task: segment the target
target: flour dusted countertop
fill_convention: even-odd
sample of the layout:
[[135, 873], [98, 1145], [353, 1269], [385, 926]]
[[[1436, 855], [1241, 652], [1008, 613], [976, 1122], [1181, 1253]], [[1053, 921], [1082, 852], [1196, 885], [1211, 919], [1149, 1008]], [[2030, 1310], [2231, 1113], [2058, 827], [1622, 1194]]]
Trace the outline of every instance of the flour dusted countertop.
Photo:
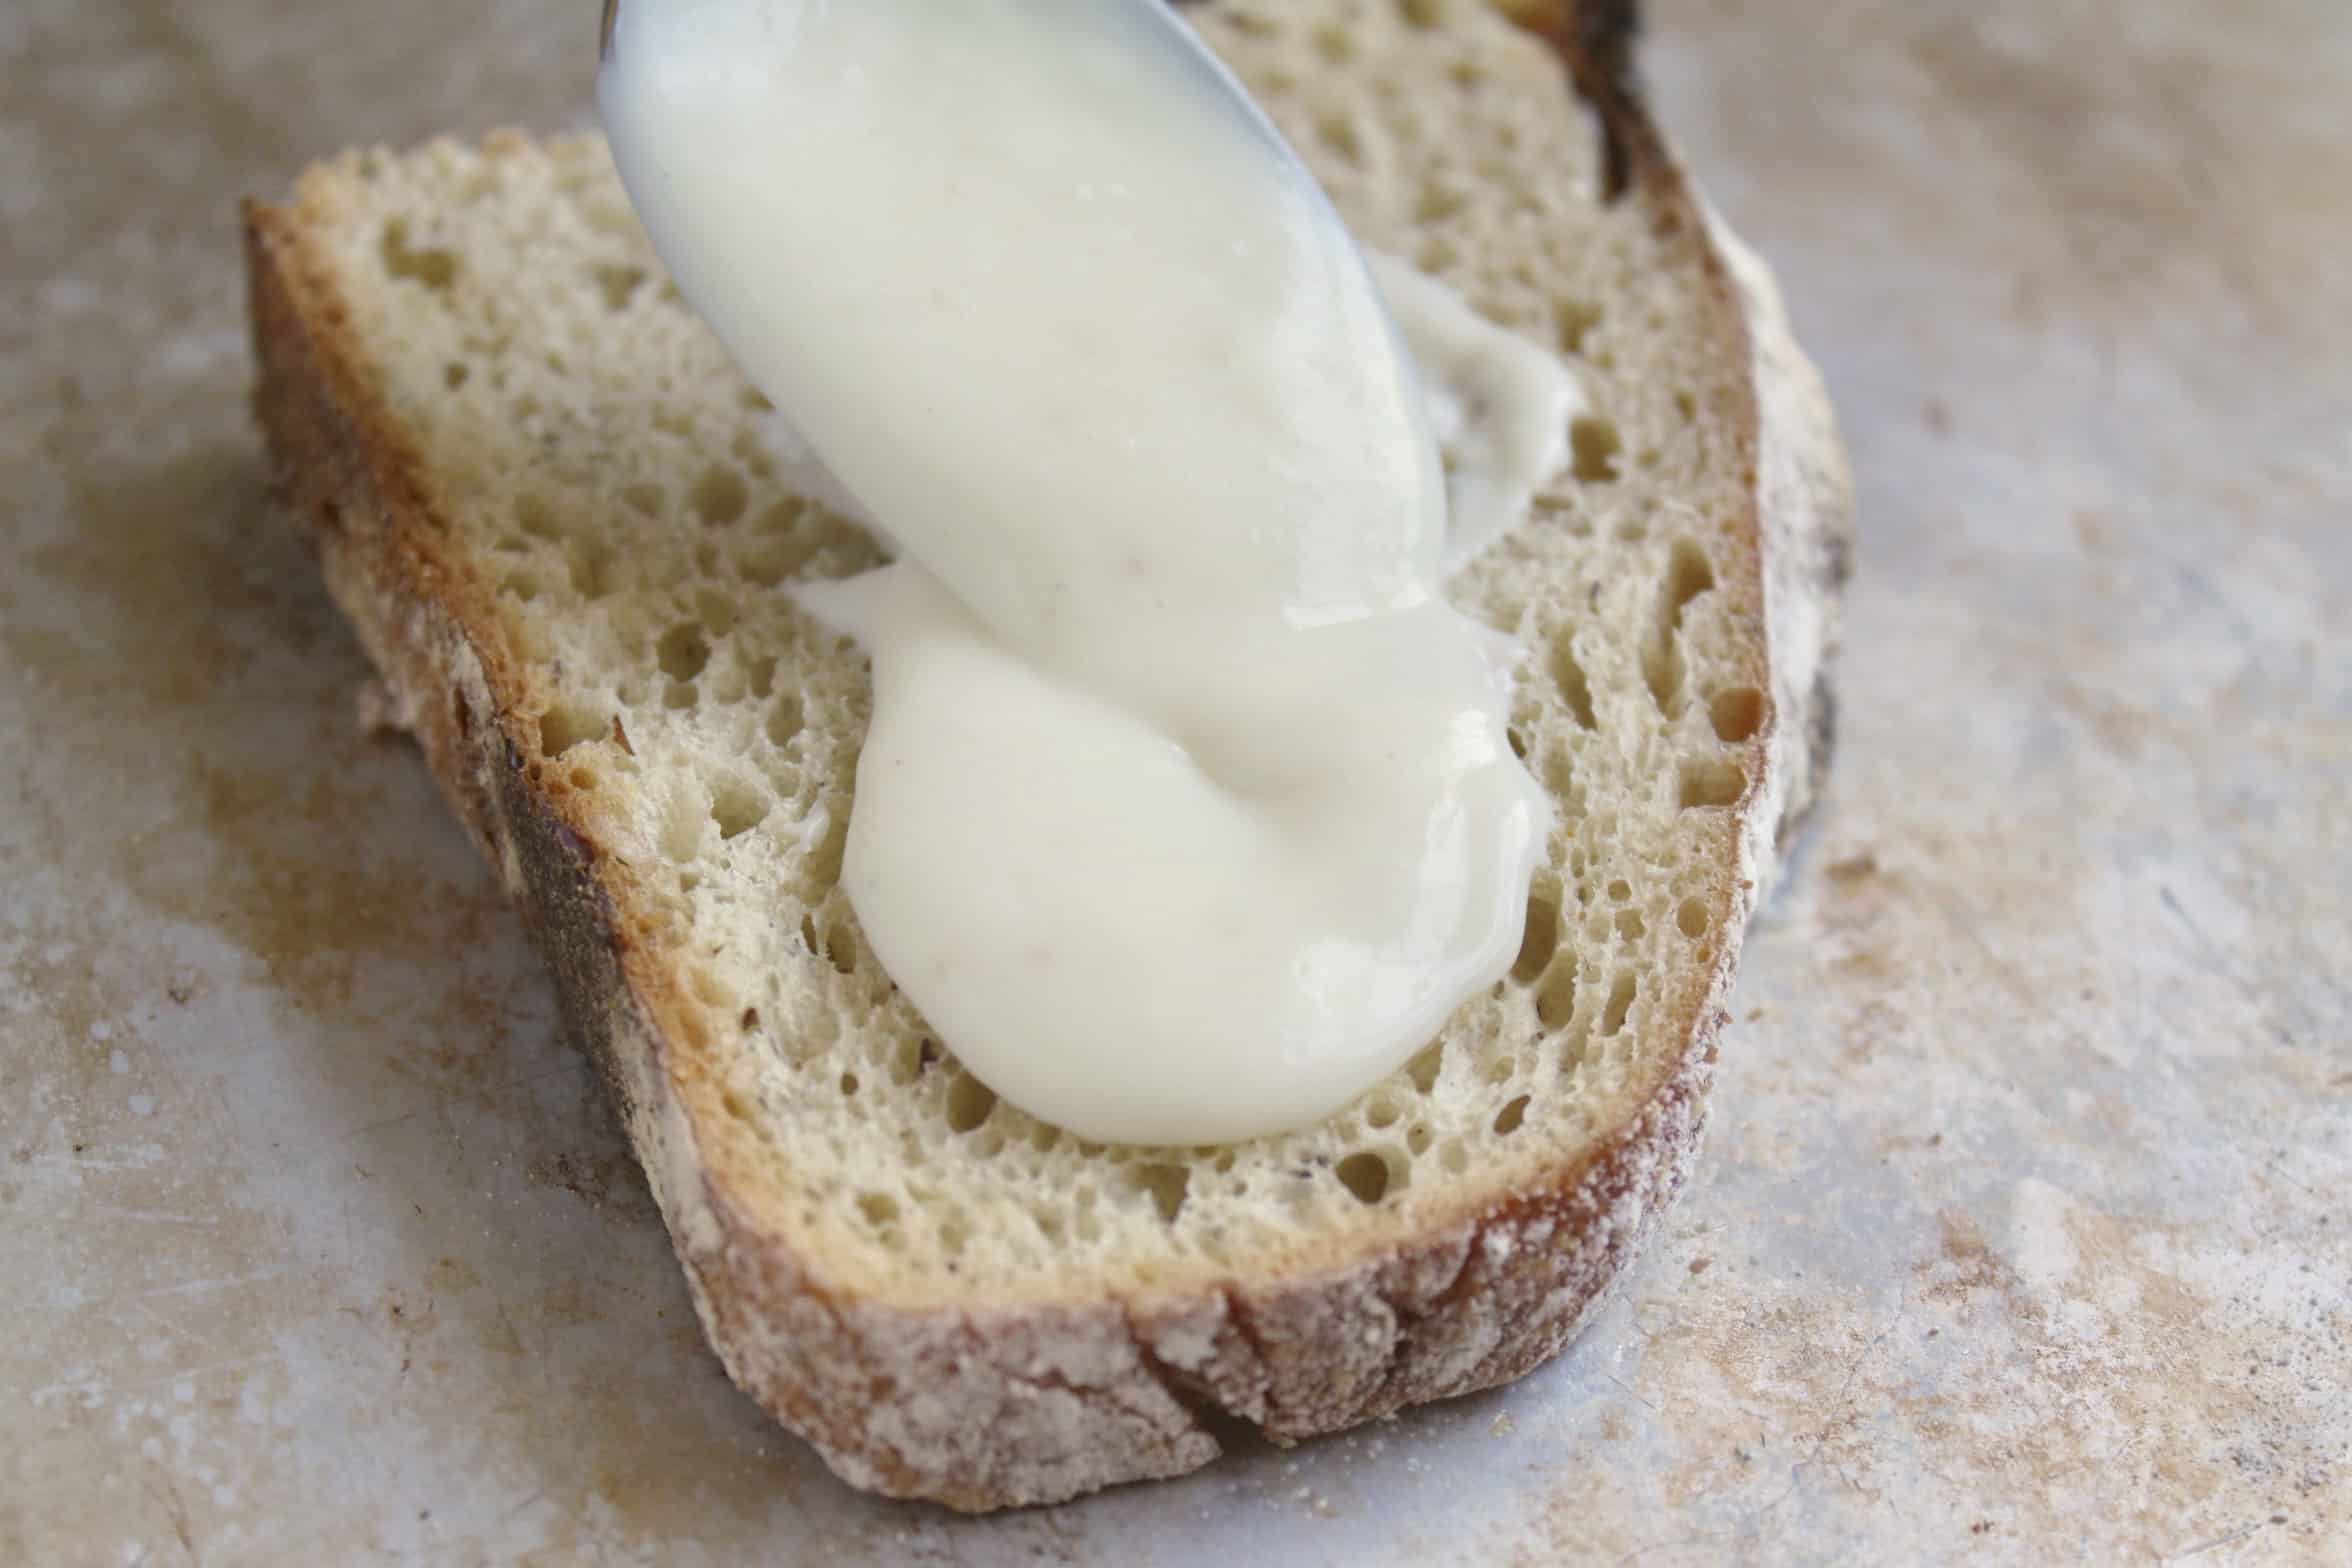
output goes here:
[[2352, 737], [2352, 33], [2324, 0], [2232, 6], [1679, 0], [1657, 7], [1647, 60], [1662, 112], [1726, 214], [1776, 264], [1854, 447], [1864, 541], [1847, 617], [1840, 758], [1821, 819], [1750, 947], [1699, 1174], [1656, 1245], [1584, 1340], [1525, 1384], [1317, 1446], [1247, 1452], [1192, 1479], [972, 1522], [852, 1495], [733, 1391], [703, 1347], [657, 1218], [586, 1072], [557, 1036], [548, 986], [412, 754], [355, 723], [363, 663], [265, 498], [248, 385], [232, 202], [346, 142], [584, 116], [588, 17], [562, 0], [497, 0], [462, 25], [412, 7], [19, 3], [0, 34], [0, 1154], [0, 1561], [50, 1563], [1095, 1563], [2326, 1562], [2352, 1560]]

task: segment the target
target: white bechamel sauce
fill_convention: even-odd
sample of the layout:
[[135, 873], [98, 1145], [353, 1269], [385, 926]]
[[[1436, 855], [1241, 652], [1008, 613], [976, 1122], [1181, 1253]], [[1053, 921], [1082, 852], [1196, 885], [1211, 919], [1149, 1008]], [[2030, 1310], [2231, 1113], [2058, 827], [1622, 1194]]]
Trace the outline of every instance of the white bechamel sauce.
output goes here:
[[800, 588], [802, 603], [871, 653], [876, 706], [859, 769], [843, 880], [879, 960], [969, 1069], [1010, 1102], [1086, 1138], [1159, 1144], [1216, 1143], [1313, 1123], [1401, 1064], [1513, 959], [1549, 807], [1506, 741], [1507, 648], [1441, 598], [1444, 568], [1506, 529], [1561, 459], [1577, 387], [1557, 360], [1487, 324], [1443, 287], [1387, 263], [1376, 280], [1315, 183], [1226, 73], [1155, 0], [636, 0], [622, 9], [599, 91], [617, 161], [642, 218], [680, 286], [844, 494], [882, 525], [899, 559], [857, 580]]
[[1580, 384], [1560, 359], [1492, 324], [1451, 289], [1396, 258], [1373, 252], [1368, 257], [1374, 279], [1416, 367], [1428, 421], [1446, 459], [1449, 516], [1443, 560], [1448, 571], [1465, 564], [1525, 519], [1536, 490], [1566, 465], [1572, 420], [1586, 408]]

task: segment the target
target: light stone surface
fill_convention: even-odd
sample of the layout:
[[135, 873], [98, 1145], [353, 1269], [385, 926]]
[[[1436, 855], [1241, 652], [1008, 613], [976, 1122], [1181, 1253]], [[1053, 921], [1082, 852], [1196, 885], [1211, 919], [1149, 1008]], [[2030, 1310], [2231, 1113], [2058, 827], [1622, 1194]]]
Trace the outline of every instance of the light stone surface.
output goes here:
[[1859, 479], [1863, 546], [1848, 613], [1841, 752], [1824, 814], [1749, 950], [1701, 1170], [1663, 1236], [1579, 1345], [1524, 1384], [1299, 1450], [1245, 1452], [1195, 1477], [987, 1522], [858, 1497], [732, 1390], [701, 1343], [656, 1216], [585, 1070], [557, 1037], [546, 982], [410, 751], [359, 731], [360, 660], [293, 537], [267, 513], [252, 430], [233, 204], [344, 142], [583, 118], [592, 5], [543, 0], [448, 8], [250, 0], [9, 0], [0, 30], [0, 1322], [0, 1563], [1080, 1563], [2352, 1563], [2352, 411], [2352, 32], [2339, 0], [2178, 3], [1681, 0], [1659, 6], [1647, 58], [1663, 116], [1727, 216], [1774, 262], [1842, 412]]

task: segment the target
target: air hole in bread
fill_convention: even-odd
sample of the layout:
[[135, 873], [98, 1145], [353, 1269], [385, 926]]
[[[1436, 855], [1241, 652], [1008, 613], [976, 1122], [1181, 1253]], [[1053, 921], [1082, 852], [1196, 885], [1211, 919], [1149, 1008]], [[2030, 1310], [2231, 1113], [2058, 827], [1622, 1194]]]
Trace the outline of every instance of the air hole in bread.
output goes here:
[[845, 1098], [853, 1098], [860, 1092], [862, 1085], [860, 1077], [854, 1072], [843, 1072], [836, 1083], [840, 1093]]
[[773, 588], [795, 576], [811, 553], [800, 541], [789, 536], [772, 534], [743, 549], [736, 558], [736, 572], [747, 582], [758, 588]]
[[1565, 746], [1553, 746], [1545, 752], [1541, 773], [1541, 780], [1548, 794], [1566, 808], [1572, 800], [1575, 780], [1573, 756]]
[[1394, 1100], [1385, 1094], [1377, 1094], [1365, 1105], [1364, 1118], [1368, 1127], [1378, 1130], [1392, 1125], [1401, 1118], [1401, 1109]]
[[775, 463], [770, 451], [756, 429], [748, 425], [737, 429], [730, 446], [731, 453], [749, 474], [758, 479], [772, 479], [775, 475]]
[[856, 1205], [862, 1219], [869, 1225], [878, 1229], [897, 1220], [901, 1211], [897, 1200], [889, 1194], [869, 1191], [858, 1195]]
[[1326, 63], [1336, 66], [1346, 64], [1356, 56], [1357, 49], [1353, 34], [1346, 25], [1338, 22], [1328, 22], [1317, 27], [1312, 36], [1316, 51]]
[[410, 242], [410, 228], [406, 218], [392, 218], [383, 226], [378, 251], [386, 271], [393, 278], [416, 283], [433, 292], [444, 293], [453, 288], [458, 272], [458, 258], [454, 252], [442, 248], [413, 246]]
[[813, 849], [809, 851], [805, 862], [807, 874], [820, 888], [829, 890], [839, 884], [846, 847], [849, 819], [845, 813], [835, 813], [825, 820], [822, 834]]
[[1627, 943], [1638, 941], [1645, 933], [1645, 922], [1640, 910], [1633, 908], [1619, 909], [1615, 917], [1615, 924], [1618, 936]]
[[1443, 1066], [1444, 1042], [1440, 1040], [1426, 1047], [1408, 1062], [1407, 1073], [1417, 1093], [1427, 1095], [1434, 1089]]
[[610, 547], [600, 540], [589, 538], [578, 538], [573, 541], [568, 557], [570, 577], [574, 590], [584, 598], [592, 600], [606, 597], [613, 589], [612, 568], [614, 559]]
[[1671, 547], [1666, 586], [1667, 623], [1670, 630], [1679, 630], [1683, 613], [1692, 600], [1715, 586], [1715, 578], [1709, 558], [1698, 545], [1687, 539], [1677, 539]]
[[1725, 759], [1708, 759], [1684, 764], [1680, 776], [1679, 804], [1686, 809], [1736, 806], [1745, 793], [1748, 781], [1745, 770], [1736, 762]]
[[1506, 1103], [1497, 1113], [1493, 1122], [1493, 1131], [1498, 1135], [1506, 1136], [1516, 1131], [1522, 1125], [1530, 1100], [1529, 1096], [1521, 1095]]
[[1620, 878], [1609, 882], [1606, 889], [1606, 895], [1612, 902], [1623, 903], [1629, 901], [1633, 893], [1632, 885], [1627, 880]]
[[1448, 14], [1448, 0], [1400, 0], [1400, 13], [1408, 24], [1418, 28], [1433, 29], [1444, 25]]
[[647, 280], [648, 274], [644, 268], [632, 265], [607, 263], [596, 267], [594, 277], [608, 311], [617, 315], [626, 310], [638, 291]]
[[946, 1098], [945, 1115], [949, 1130], [959, 1134], [968, 1133], [980, 1127], [989, 1120], [997, 1104], [996, 1094], [978, 1079], [959, 1070], [950, 1080]]
[[613, 715], [605, 710], [577, 704], [560, 702], [549, 707], [540, 718], [540, 753], [547, 758], [559, 757], [581, 743], [602, 738], [607, 734]]
[[749, 503], [749, 489], [743, 475], [733, 467], [723, 464], [712, 464], [704, 469], [693, 486], [690, 498], [692, 507], [704, 524], [716, 527], [732, 525], [745, 514]]
[[857, 936], [845, 920], [836, 920], [828, 923], [825, 932], [825, 953], [835, 969], [843, 975], [853, 974], [857, 967], [859, 949]]
[[702, 628], [698, 623], [686, 622], [673, 627], [661, 637], [655, 649], [662, 671], [674, 681], [690, 681], [699, 676], [709, 663], [711, 648]]
[[1341, 1159], [1333, 1169], [1337, 1178], [1358, 1201], [1367, 1205], [1378, 1204], [1387, 1193], [1392, 1175], [1388, 1161], [1378, 1153], [1358, 1152]]
[[1340, 160], [1351, 166], [1361, 166], [1365, 156], [1364, 143], [1357, 122], [1351, 113], [1334, 112], [1323, 116], [1316, 123], [1316, 135], [1323, 148]]
[[1637, 993], [1639, 979], [1633, 971], [1620, 971], [1613, 981], [1609, 997], [1601, 1018], [1599, 1033], [1605, 1037], [1613, 1037], [1621, 1031]]
[[1574, 653], [1568, 632], [1564, 630], [1553, 640], [1551, 670], [1555, 682], [1577, 723], [1587, 731], [1598, 728], [1589, 678]]
[[1682, 901], [1677, 912], [1677, 928], [1684, 936], [1695, 939], [1706, 934], [1712, 923], [1707, 907], [1700, 899], [1690, 898]]
[[1181, 1165], [1155, 1162], [1135, 1165], [1128, 1174], [1137, 1186], [1150, 1197], [1163, 1223], [1173, 1225], [1181, 1212], [1187, 1197], [1190, 1175], [1188, 1168]]
[[675, 711], [692, 710], [700, 704], [700, 694], [698, 686], [691, 682], [672, 682], [666, 686], [663, 699], [665, 708]]
[[770, 742], [779, 748], [787, 747], [804, 729], [804, 710], [801, 698], [796, 693], [788, 692], [778, 697], [770, 707], [766, 724], [766, 732]]
[[[1406, 1148], [1410, 1157], [1417, 1158], [1426, 1153], [1433, 1140], [1433, 1133], [1426, 1123], [1416, 1123], [1406, 1131]], [[1392, 1178], [1401, 1172], [1392, 1171]]]
[[915, 1083], [927, 1067], [926, 1056], [935, 1055], [935, 1049], [927, 1039], [902, 1039], [892, 1043], [887, 1052], [887, 1069], [891, 1085], [904, 1088]]
[[1679, 715], [1686, 666], [1679, 643], [1682, 624], [1689, 603], [1716, 585], [1712, 566], [1703, 550], [1687, 539], [1676, 539], [1670, 548], [1666, 576], [1661, 588], [1657, 625], [1643, 647], [1642, 662], [1645, 681], [1660, 712], [1672, 717]]
[[1557, 1030], [1567, 1025], [1574, 1015], [1578, 985], [1578, 964], [1574, 954], [1561, 954], [1547, 971], [1537, 992], [1536, 1009], [1539, 1023], [1547, 1031]]
[[1534, 981], [1550, 963], [1558, 949], [1559, 933], [1559, 914], [1557, 894], [1531, 893], [1527, 904], [1522, 944], [1510, 972], [1512, 978], [1524, 984]]
[[882, 563], [882, 554], [864, 530], [803, 501], [789, 497], [764, 510], [755, 524], [757, 539], [741, 548], [736, 557], [736, 573], [755, 586], [772, 587], [785, 581], [805, 577], [835, 578], [851, 575]]
[[1420, 223], [1439, 223], [1451, 221], [1460, 215], [1469, 205], [1469, 198], [1462, 191], [1441, 182], [1432, 182], [1422, 186], [1414, 210], [1414, 220]]
[[443, 381], [445, 388], [453, 392], [463, 388], [471, 376], [471, 367], [461, 361], [450, 361], [444, 366]]
[[1709, 703], [1710, 722], [1718, 740], [1728, 744], [1742, 743], [1751, 739], [1762, 730], [1766, 712], [1766, 699], [1760, 690], [1750, 687], [1738, 687], [1719, 692]]
[[1578, 480], [1588, 483], [1613, 482], [1618, 476], [1622, 439], [1616, 424], [1604, 416], [1587, 414], [1578, 416], [1571, 422], [1570, 435], [1573, 474]]
[[1583, 353], [1590, 334], [1602, 319], [1602, 312], [1599, 306], [1587, 300], [1559, 295], [1552, 303], [1557, 340], [1564, 353], [1577, 356]]
[[715, 589], [703, 588], [695, 594], [695, 607], [705, 632], [712, 637], [725, 637], [734, 629], [739, 615], [737, 603], [732, 597]]
[[732, 840], [760, 825], [770, 812], [771, 804], [764, 792], [738, 780], [723, 780], [715, 787], [711, 815], [723, 840]]

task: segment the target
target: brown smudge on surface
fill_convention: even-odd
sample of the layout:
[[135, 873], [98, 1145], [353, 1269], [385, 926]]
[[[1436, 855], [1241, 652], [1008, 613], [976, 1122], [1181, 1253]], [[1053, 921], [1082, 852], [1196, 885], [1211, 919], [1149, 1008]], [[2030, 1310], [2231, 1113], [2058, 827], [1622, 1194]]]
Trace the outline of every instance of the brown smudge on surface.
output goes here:
[[652, 1213], [651, 1195], [635, 1162], [624, 1155], [599, 1154], [567, 1149], [533, 1159], [525, 1168], [526, 1179], [535, 1184], [564, 1190], [594, 1211], [616, 1206], [626, 1211], [644, 1214]]
[[1916, 1273], [1928, 1277], [1922, 1288], [1923, 1298], [1960, 1303], [1979, 1292], [1992, 1292], [2006, 1299], [2015, 1287], [2016, 1278], [2005, 1262], [1994, 1253], [1976, 1219], [1961, 1210], [1947, 1210], [1938, 1216], [1940, 1243], [1938, 1257], [1913, 1266]]
[[1867, 849], [1828, 863], [1823, 870], [1832, 883], [1842, 888], [1850, 888], [1878, 877], [1881, 873], [1876, 857]]
[[[68, 536], [33, 552], [30, 566], [54, 587], [104, 606], [105, 616], [85, 620], [70, 633], [47, 629], [7, 633], [13, 654], [33, 664], [69, 698], [116, 692], [126, 683], [161, 703], [196, 703], [248, 672], [258, 651], [247, 621], [309, 591], [259, 577], [256, 560], [204, 526], [189, 528], [188, 521], [266, 516], [268, 504], [258, 462], [246, 450], [220, 449], [193, 453], [125, 473], [74, 473], [69, 494], [76, 526]], [[313, 650], [324, 630], [320, 617], [286, 617], [283, 630], [297, 653]], [[20, 647], [18, 637], [40, 639]]]

